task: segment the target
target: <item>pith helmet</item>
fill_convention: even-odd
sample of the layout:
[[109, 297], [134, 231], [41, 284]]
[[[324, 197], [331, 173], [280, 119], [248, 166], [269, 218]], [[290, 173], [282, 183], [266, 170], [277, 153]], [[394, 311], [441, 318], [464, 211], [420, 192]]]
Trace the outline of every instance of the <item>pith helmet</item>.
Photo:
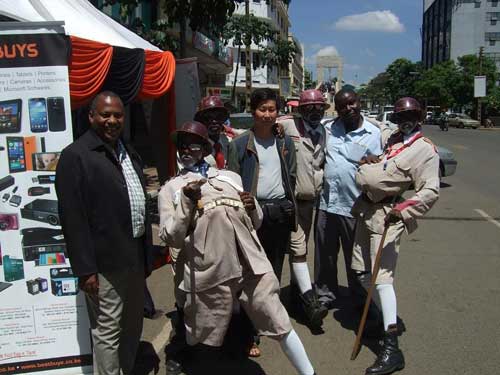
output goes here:
[[195, 121], [200, 121], [203, 117], [204, 113], [209, 110], [217, 110], [225, 113], [228, 118], [229, 116], [229, 111], [225, 107], [222, 101], [219, 96], [207, 96], [202, 98], [198, 106], [198, 108], [194, 118]]
[[211, 144], [209, 140], [207, 127], [201, 123], [197, 121], [188, 121], [183, 123], [181, 127], [175, 131], [171, 133], [171, 137], [173, 142], [177, 145], [178, 137], [183, 134], [189, 134], [198, 136], [202, 145], [204, 146], [204, 156], [208, 155], [212, 152], [212, 148]]
[[299, 107], [302, 106], [312, 104], [320, 104], [324, 105], [325, 109], [327, 109], [331, 106], [327, 103], [326, 103], [325, 99], [321, 91], [314, 89], [311, 89], [301, 92], [299, 99]]
[[422, 108], [419, 102], [415, 99], [411, 97], [405, 97], [396, 101], [394, 107], [393, 120], [397, 120], [398, 116], [403, 113], [414, 113], [417, 119], [421, 120], [422, 114]]

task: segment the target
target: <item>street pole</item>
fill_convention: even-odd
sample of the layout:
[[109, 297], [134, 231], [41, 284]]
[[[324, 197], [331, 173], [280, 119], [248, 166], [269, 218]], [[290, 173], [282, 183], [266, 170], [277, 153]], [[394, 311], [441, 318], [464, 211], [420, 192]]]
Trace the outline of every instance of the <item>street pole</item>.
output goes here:
[[[245, 38], [245, 46], [246, 64], [245, 68], [246, 74], [246, 112], [250, 112], [250, 99], [252, 88], [252, 84], [251, 61], [251, 42], [252, 42], [250, 38]], [[245, 0], [245, 15], [248, 21], [250, 18], [250, 0]]]
[[[478, 119], [480, 125], [478, 126], [482, 126], [482, 104], [481, 99], [479, 96], [477, 99], [477, 121]], [[479, 74], [477, 75], [481, 76], [482, 74], [483, 55], [484, 51], [484, 47], [481, 46], [479, 52]]]

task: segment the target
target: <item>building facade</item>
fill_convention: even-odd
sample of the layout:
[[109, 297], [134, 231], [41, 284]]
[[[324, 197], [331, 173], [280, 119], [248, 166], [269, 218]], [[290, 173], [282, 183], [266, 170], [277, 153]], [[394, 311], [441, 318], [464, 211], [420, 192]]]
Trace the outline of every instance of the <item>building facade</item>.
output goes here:
[[[268, 65], [263, 63], [262, 54], [257, 45], [252, 43], [251, 49], [252, 79], [252, 89], [266, 87], [280, 91], [280, 79], [283, 91], [291, 91], [293, 81], [290, 72], [280, 72], [277, 67]], [[271, 0], [267, 2], [264, 0], [250, 0], [250, 13], [257, 17], [266, 21], [279, 32], [281, 38], [287, 40], [289, 37], [290, 20], [288, 14], [288, 2], [281, 0]], [[238, 49], [231, 40], [228, 45], [232, 51], [233, 63], [233, 68], [231, 73], [226, 76], [226, 87], [230, 93], [236, 76], [236, 107], [242, 111], [245, 107], [245, 63], [246, 58], [245, 51], [245, 47], [241, 46], [240, 55], [238, 59]], [[237, 4], [235, 14], [245, 15], [245, 3]], [[266, 46], [267, 42], [262, 44]], [[237, 67], [239, 60], [239, 67]]]
[[298, 51], [295, 56], [293, 60], [290, 64], [289, 69], [291, 88], [291, 97], [299, 97], [300, 92], [304, 90], [304, 68], [305, 64], [304, 47], [296, 37], [290, 34], [289, 35], [289, 41], [293, 41], [297, 47]]
[[500, 0], [423, 0], [422, 48], [422, 61], [425, 67], [429, 68], [438, 63], [451, 59], [455, 60], [461, 56], [469, 54], [478, 54], [480, 47], [484, 47], [484, 55], [495, 61], [496, 65], [500, 69]]

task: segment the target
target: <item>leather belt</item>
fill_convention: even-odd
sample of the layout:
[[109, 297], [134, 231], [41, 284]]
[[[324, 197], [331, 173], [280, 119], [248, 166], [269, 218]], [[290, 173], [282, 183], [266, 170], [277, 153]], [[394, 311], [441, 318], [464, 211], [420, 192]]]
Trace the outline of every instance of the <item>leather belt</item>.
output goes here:
[[236, 199], [230, 198], [218, 198], [214, 200], [204, 204], [203, 207], [203, 211], [207, 211], [212, 209], [218, 206], [225, 206], [237, 208], [243, 208], [244, 210], [244, 205], [242, 201]]

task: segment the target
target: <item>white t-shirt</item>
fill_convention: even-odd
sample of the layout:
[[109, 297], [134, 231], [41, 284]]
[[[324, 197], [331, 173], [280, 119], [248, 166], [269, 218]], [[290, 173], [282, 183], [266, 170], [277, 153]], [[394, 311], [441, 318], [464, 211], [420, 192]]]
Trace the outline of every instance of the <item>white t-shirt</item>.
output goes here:
[[281, 171], [281, 165], [275, 138], [263, 139], [255, 137], [255, 144], [258, 156], [259, 164], [259, 170], [256, 199], [280, 199], [285, 197], [285, 193]]

